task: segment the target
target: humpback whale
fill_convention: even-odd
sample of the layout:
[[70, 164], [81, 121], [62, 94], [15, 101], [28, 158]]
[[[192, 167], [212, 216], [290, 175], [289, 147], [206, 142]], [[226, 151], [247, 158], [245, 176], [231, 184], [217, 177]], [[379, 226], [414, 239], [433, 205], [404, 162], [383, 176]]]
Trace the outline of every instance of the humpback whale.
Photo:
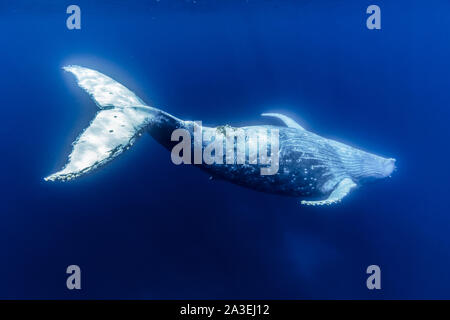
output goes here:
[[[286, 115], [275, 113], [263, 113], [262, 116], [278, 118], [284, 126], [253, 126], [234, 128], [230, 126], [208, 127], [200, 126], [194, 121], [181, 120], [160, 109], [149, 106], [123, 85], [98, 71], [75, 65], [71, 65], [62, 68], [74, 75], [79, 86], [88, 93], [100, 109], [89, 125], [78, 137], [75, 141], [67, 163], [63, 169], [43, 179], [47, 181], [67, 181], [83, 175], [109, 162], [131, 147], [142, 134], [147, 132], [163, 146], [170, 150], [178, 143], [173, 138], [173, 132], [178, 129], [182, 129], [194, 135], [199, 129], [202, 135], [222, 134], [225, 130], [234, 131], [237, 135], [225, 147], [236, 150], [235, 159], [239, 151], [248, 158], [248, 148], [236, 145], [240, 138], [249, 143], [255, 143], [250, 137], [258, 135], [258, 141], [266, 140], [269, 145], [275, 143], [269, 136], [270, 130], [277, 130], [278, 136], [276, 152], [277, 169], [275, 174], [261, 174], [260, 168], [265, 165], [256, 163], [197, 163], [196, 165], [214, 177], [229, 181], [238, 185], [264, 192], [299, 197], [303, 205], [327, 205], [340, 202], [351, 190], [371, 180], [389, 177], [395, 169], [395, 159], [378, 156], [330, 139], [325, 138], [307, 130]], [[206, 142], [201, 142], [201, 148], [207, 148]]]

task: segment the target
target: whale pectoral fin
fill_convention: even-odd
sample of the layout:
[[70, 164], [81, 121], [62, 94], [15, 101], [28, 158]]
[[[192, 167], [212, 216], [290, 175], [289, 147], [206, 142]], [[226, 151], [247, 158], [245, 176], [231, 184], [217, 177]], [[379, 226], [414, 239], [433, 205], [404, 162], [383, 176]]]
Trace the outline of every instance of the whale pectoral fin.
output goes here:
[[289, 117], [281, 114], [275, 113], [264, 113], [260, 115], [263, 116], [268, 116], [275, 117], [283, 121], [284, 123], [287, 127], [296, 128], [301, 130], [305, 130], [305, 129], [292, 119]]
[[303, 200], [302, 199], [301, 204], [308, 205], [328, 205], [336, 203], [341, 201], [356, 185], [350, 178], [346, 178], [341, 181], [331, 193], [329, 197], [328, 198], [324, 200], [314, 201], [307, 201]]

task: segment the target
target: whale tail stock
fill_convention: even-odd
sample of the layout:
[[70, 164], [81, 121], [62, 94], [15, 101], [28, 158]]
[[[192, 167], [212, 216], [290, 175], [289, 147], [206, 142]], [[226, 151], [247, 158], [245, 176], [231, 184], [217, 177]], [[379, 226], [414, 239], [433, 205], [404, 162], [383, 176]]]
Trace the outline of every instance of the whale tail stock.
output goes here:
[[107, 163], [128, 149], [149, 125], [153, 123], [160, 125], [165, 122], [157, 119], [180, 121], [161, 110], [148, 106], [131, 91], [124, 86], [107, 76], [97, 71], [79, 66], [65, 66], [64, 70], [75, 75], [79, 86], [87, 91], [100, 109], [89, 125], [78, 137], [73, 143], [73, 148], [67, 163], [63, 169], [43, 179], [47, 181], [67, 181], [86, 173]]

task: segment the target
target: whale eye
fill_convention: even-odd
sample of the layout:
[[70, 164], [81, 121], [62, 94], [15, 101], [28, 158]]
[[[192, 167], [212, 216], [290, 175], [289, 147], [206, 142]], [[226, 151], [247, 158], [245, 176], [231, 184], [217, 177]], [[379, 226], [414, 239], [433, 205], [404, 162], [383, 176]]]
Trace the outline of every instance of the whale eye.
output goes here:
[[110, 133], [114, 132], [114, 130], [109, 130]]

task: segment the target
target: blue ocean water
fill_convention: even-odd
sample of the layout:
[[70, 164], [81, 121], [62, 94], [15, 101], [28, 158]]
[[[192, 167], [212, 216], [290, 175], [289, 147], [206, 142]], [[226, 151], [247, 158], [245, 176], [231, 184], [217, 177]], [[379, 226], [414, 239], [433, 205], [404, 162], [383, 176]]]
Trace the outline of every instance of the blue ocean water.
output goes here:
[[[0, 298], [205, 299], [231, 298], [276, 299], [298, 299], [449, 298], [450, 250], [448, 184], [450, 34], [449, 3], [445, 1], [299, 1], [77, 1], [73, 3], [61, 1], [1, 1], [0, 6], [1, 61], [2, 151], [1, 163], [0, 240]], [[260, 193], [220, 181], [210, 181], [206, 174], [193, 167], [172, 165], [169, 152], [145, 135], [133, 148], [100, 170], [68, 183], [48, 183], [42, 178], [63, 167], [75, 139], [96, 113], [98, 107], [61, 67], [68, 64], [77, 64], [101, 71], [127, 86], [146, 102], [183, 119], [200, 120], [209, 125], [274, 124], [259, 114], [270, 111], [288, 114], [314, 132], [386, 157], [396, 157], [398, 169], [392, 177], [355, 190], [341, 204], [327, 207], [301, 207], [298, 199]], [[82, 290], [66, 289], [67, 265], [78, 264], [82, 271]], [[366, 29], [366, 7], [375, 3], [381, 8], [382, 30]], [[366, 267], [373, 264], [380, 265], [382, 290], [366, 289]], [[81, 30], [66, 29], [66, 7], [76, 3], [81, 9]]]

